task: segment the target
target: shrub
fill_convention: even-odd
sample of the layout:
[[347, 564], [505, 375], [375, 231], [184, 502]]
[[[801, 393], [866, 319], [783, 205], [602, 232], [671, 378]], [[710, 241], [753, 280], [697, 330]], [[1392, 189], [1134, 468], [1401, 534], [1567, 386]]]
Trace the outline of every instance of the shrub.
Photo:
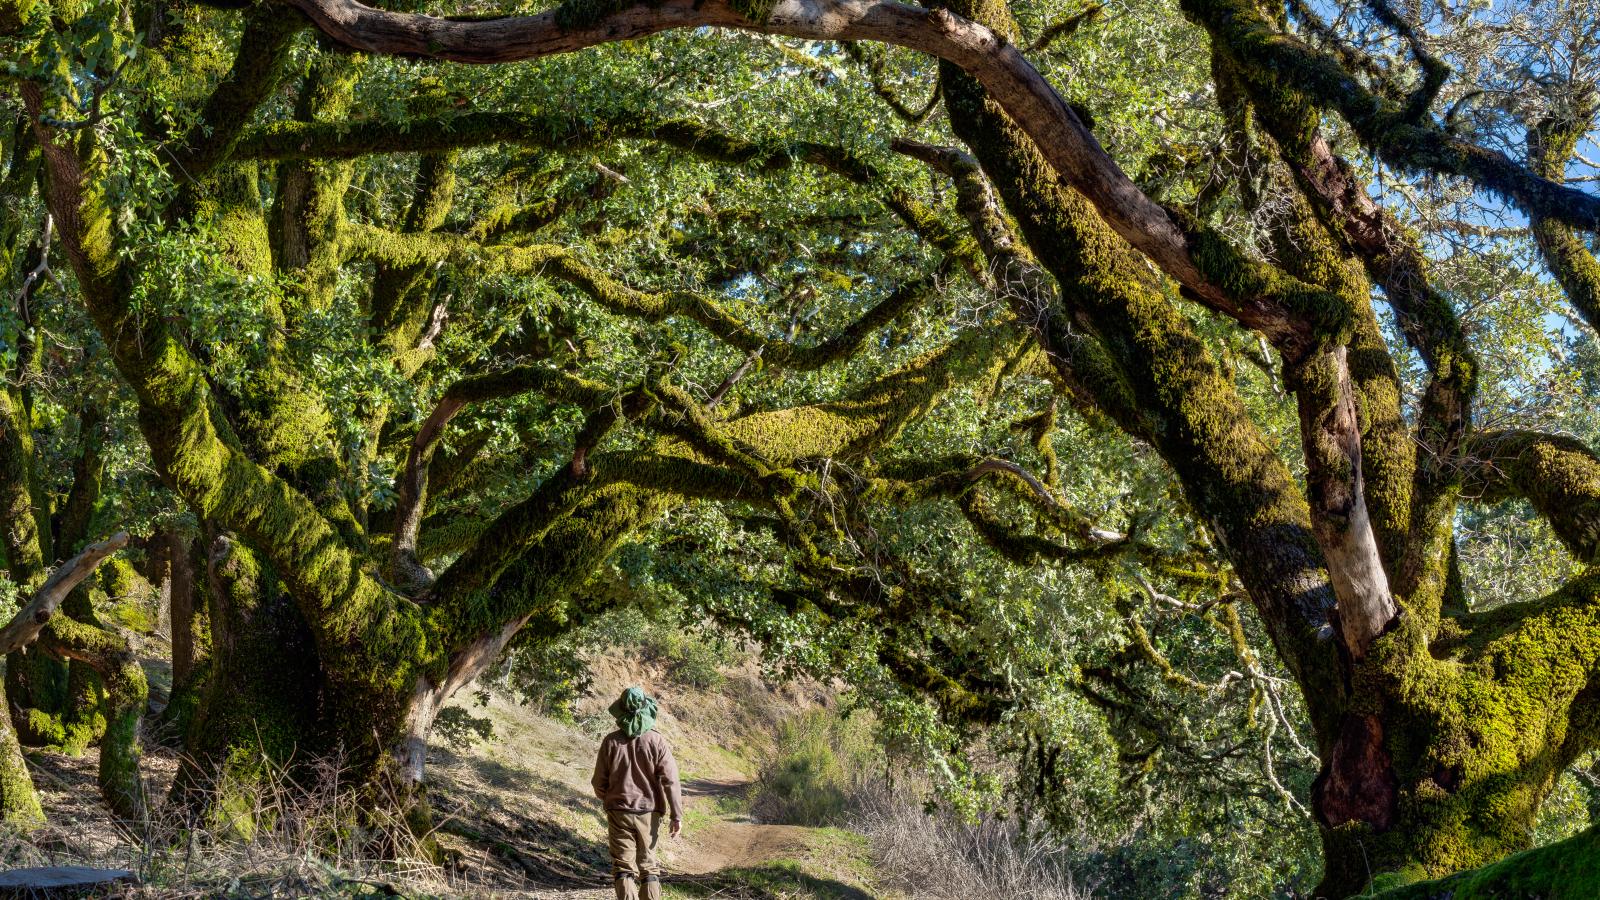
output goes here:
[[861, 717], [841, 718], [829, 710], [815, 710], [783, 724], [776, 754], [760, 769], [752, 801], [752, 814], [761, 821], [810, 826], [840, 825], [848, 819], [855, 798], [867, 773], [882, 756], [873, 743], [868, 725]]
[[716, 641], [698, 631], [677, 626], [660, 628], [646, 633], [643, 648], [646, 654], [664, 665], [670, 678], [678, 684], [703, 690], [714, 689], [726, 681], [720, 667], [729, 661], [724, 648]]
[[982, 815], [970, 821], [954, 811], [922, 806], [927, 785], [915, 776], [890, 779], [886, 753], [873, 737], [871, 721], [860, 715], [843, 718], [831, 710], [817, 710], [787, 722], [780, 733], [777, 751], [760, 771], [752, 793], [751, 813], [760, 821], [810, 826], [840, 826], [869, 838], [879, 887], [893, 887], [911, 896], [933, 900], [968, 900], [979, 897], [1004, 897], [1022, 900], [1073, 900], [1088, 895], [1074, 884], [1066, 844], [1000, 816]]

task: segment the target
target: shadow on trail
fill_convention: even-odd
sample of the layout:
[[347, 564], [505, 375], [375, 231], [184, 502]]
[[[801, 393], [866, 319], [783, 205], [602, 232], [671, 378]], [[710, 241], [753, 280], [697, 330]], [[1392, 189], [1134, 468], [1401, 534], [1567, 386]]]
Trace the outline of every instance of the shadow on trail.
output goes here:
[[728, 869], [700, 876], [669, 875], [662, 880], [692, 897], [715, 897], [721, 900], [791, 900], [797, 896], [817, 900], [876, 900], [873, 896], [860, 889], [838, 881], [810, 875], [786, 864], [780, 863], [757, 867]]
[[447, 820], [440, 825], [440, 831], [459, 837], [492, 856], [520, 875], [529, 886], [550, 889], [610, 889], [609, 856], [604, 846], [554, 821], [501, 808], [498, 817], [501, 821], [493, 825], [471, 823], [458, 819]]
[[682, 792], [685, 798], [702, 797], [720, 797], [740, 794], [750, 788], [750, 782], [746, 780], [731, 780], [697, 779], [684, 781], [682, 785]]

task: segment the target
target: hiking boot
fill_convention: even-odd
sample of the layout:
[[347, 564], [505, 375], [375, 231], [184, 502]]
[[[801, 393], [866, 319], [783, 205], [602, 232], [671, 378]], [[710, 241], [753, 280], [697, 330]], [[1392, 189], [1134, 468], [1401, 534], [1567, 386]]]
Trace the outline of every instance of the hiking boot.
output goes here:
[[644, 894], [645, 900], [661, 900], [662, 894], [662, 888], [659, 874], [649, 874], [644, 877]]
[[[617, 900], [639, 900], [639, 886], [635, 876], [631, 873], [623, 872], [615, 875], [615, 886]], [[659, 885], [655, 896], [659, 897]]]

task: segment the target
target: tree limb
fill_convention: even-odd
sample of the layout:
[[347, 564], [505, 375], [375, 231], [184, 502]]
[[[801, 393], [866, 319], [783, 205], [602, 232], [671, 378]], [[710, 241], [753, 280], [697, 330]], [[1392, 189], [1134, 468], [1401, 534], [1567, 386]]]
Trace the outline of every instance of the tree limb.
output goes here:
[[1342, 331], [1338, 308], [1327, 304], [1316, 289], [1265, 273], [1214, 233], [1200, 226], [1179, 224], [1125, 175], [1066, 103], [1015, 46], [988, 29], [941, 9], [922, 9], [889, 0], [780, 0], [755, 21], [725, 0], [679, 0], [601, 10], [590, 18], [563, 8], [539, 15], [468, 21], [386, 12], [349, 0], [288, 0], [333, 39], [368, 52], [482, 64], [533, 59], [674, 29], [716, 26], [824, 40], [878, 40], [930, 53], [958, 65], [982, 82], [1018, 125], [1028, 133], [1059, 176], [1090, 199], [1112, 228], [1209, 307], [1265, 334], [1289, 356], [1299, 358], [1328, 335]]
[[[1531, 215], [1531, 228], [1538, 248], [1550, 271], [1574, 307], [1593, 330], [1600, 331], [1600, 263], [1568, 225], [1549, 216]], [[1592, 124], [1597, 109], [1592, 93], [1563, 114], [1551, 114], [1528, 129], [1527, 138], [1529, 162], [1540, 174], [1553, 179], [1561, 179], [1580, 142]]]
[[1600, 197], [1547, 180], [1501, 153], [1465, 141], [1431, 122], [1414, 122], [1408, 105], [1373, 93], [1336, 59], [1273, 27], [1260, 8], [1249, 0], [1182, 0], [1180, 7], [1233, 55], [1269, 73], [1283, 85], [1302, 92], [1319, 107], [1339, 112], [1365, 146], [1385, 162], [1407, 172], [1452, 175], [1468, 178], [1479, 186], [1508, 199], [1527, 214], [1544, 216], [1586, 231], [1600, 231]]
[[396, 478], [397, 499], [391, 568], [397, 581], [410, 589], [422, 588], [432, 581], [432, 576], [417, 557], [417, 542], [427, 495], [429, 462], [447, 424], [469, 404], [539, 390], [570, 400], [574, 400], [589, 408], [606, 408], [615, 393], [598, 384], [592, 384], [550, 367], [539, 365], [522, 365], [499, 372], [462, 379], [451, 385], [422, 423], [409, 449], [403, 470]]
[[81, 581], [88, 577], [103, 561], [127, 545], [129, 534], [123, 530], [104, 541], [89, 545], [77, 555], [57, 568], [38, 589], [30, 600], [0, 631], [0, 655], [24, 648], [36, 640], [61, 603]]
[[1524, 497], [1550, 524], [1558, 537], [1575, 558], [1584, 563], [1600, 562], [1600, 457], [1576, 438], [1523, 430], [1481, 432], [1473, 436], [1462, 461], [1463, 499], [1492, 503], [1508, 497]]
[[485, 246], [454, 236], [397, 234], [368, 226], [350, 226], [349, 242], [354, 255], [409, 265], [428, 259], [441, 260], [475, 255], [491, 267], [528, 274], [538, 274], [566, 281], [612, 312], [654, 323], [676, 315], [696, 321], [725, 343], [747, 353], [761, 351], [766, 362], [781, 368], [811, 371], [853, 355], [873, 333], [920, 305], [937, 286], [929, 277], [902, 284], [835, 335], [815, 345], [803, 346], [764, 338], [705, 293], [685, 291], [650, 293], [640, 291], [585, 263], [565, 248], [549, 244], [523, 247], [504, 245]]

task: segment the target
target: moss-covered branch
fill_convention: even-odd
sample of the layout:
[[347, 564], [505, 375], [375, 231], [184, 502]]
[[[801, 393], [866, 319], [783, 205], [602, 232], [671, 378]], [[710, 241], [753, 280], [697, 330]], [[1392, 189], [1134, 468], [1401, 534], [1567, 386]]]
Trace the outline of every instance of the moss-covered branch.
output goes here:
[[[946, 67], [944, 91], [954, 130], [973, 151], [1033, 250], [1057, 280], [1063, 309], [1060, 319], [1094, 331], [1115, 367], [1105, 375], [1124, 385], [1155, 427], [1144, 433], [1177, 474], [1195, 510], [1203, 510], [1219, 533], [1291, 670], [1336, 697], [1338, 676], [1332, 645], [1321, 636], [1334, 602], [1302, 493], [1246, 413], [1234, 389], [1172, 301], [1133, 250], [1104, 224], [1094, 207], [1055, 178], [1035, 148], [970, 77]], [[998, 4], [983, 5], [996, 16], [1009, 16]]]
[[127, 545], [130, 536], [125, 532], [120, 532], [105, 541], [91, 545], [60, 566], [41, 584], [27, 604], [0, 631], [0, 653], [7, 653], [27, 647], [54, 616], [61, 603], [77, 585], [94, 572], [100, 563]]
[[1575, 558], [1586, 563], [1600, 562], [1600, 459], [1590, 448], [1574, 438], [1531, 431], [1515, 430], [1479, 433], [1472, 438], [1463, 461], [1463, 499], [1493, 503], [1509, 497], [1523, 497], [1550, 523], [1558, 538]]
[[146, 820], [147, 800], [140, 767], [141, 751], [139, 725], [146, 706], [148, 690], [145, 674], [126, 639], [105, 629], [60, 616], [49, 622], [41, 636], [41, 645], [49, 652], [90, 666], [97, 671], [105, 683], [108, 727], [101, 743], [98, 780], [102, 796], [114, 814], [128, 822], [141, 824]]
[[[1593, 328], [1600, 332], [1600, 263], [1568, 224], [1547, 215], [1535, 214], [1530, 216], [1532, 230], [1538, 247], [1550, 271], [1582, 318]], [[1537, 173], [1554, 180], [1560, 180], [1581, 139], [1587, 134], [1594, 119], [1596, 105], [1592, 95], [1581, 99], [1572, 109], [1547, 117], [1530, 128], [1527, 136], [1529, 164]]]
[[[379, 153], [440, 153], [462, 148], [496, 144], [519, 145], [572, 153], [623, 140], [651, 141], [679, 149], [708, 160], [772, 173], [803, 164], [824, 169], [847, 181], [868, 188], [888, 210], [921, 236], [975, 273], [982, 269], [970, 246], [906, 188], [855, 153], [841, 147], [815, 142], [768, 143], [753, 141], [703, 123], [685, 119], [663, 119], [646, 110], [635, 109], [603, 115], [535, 114], [478, 112], [449, 117], [422, 117], [414, 120], [349, 123], [282, 122], [255, 130], [242, 141], [235, 155], [242, 159], [348, 159]], [[484, 234], [491, 234], [511, 224], [502, 220], [516, 212], [508, 210], [486, 221]], [[527, 225], [544, 220], [550, 212], [529, 208]]]
[[[400, 584], [414, 588], [426, 585], [432, 578], [417, 556], [417, 542], [427, 496], [430, 464], [435, 450], [449, 422], [470, 404], [537, 390], [552, 398], [574, 403], [591, 410], [610, 409], [619, 398], [616, 392], [547, 366], [524, 365], [489, 374], [466, 378], [452, 384], [419, 428], [410, 448], [402, 471], [397, 477], [397, 499], [391, 568]], [[574, 459], [581, 470], [581, 456]]]
[[950, 178], [956, 187], [957, 205], [988, 264], [985, 271], [992, 289], [1007, 299], [1019, 319], [1031, 327], [1054, 372], [1075, 406], [1088, 416], [1106, 415], [1128, 433], [1147, 441], [1154, 427], [1134, 400], [1123, 377], [1097, 337], [1074, 329], [1061, 305], [1053, 279], [1015, 237], [977, 160], [962, 150], [901, 139], [892, 144], [897, 151], [925, 162]]
[[267, 3], [252, 8], [244, 17], [244, 28], [232, 67], [207, 99], [196, 122], [168, 151], [169, 163], [176, 180], [194, 183], [204, 179], [217, 165], [235, 155], [235, 146], [260, 105], [268, 99], [277, 88], [293, 39], [308, 24], [298, 17], [286, 14]]
[[[580, 480], [569, 465], [554, 475], [530, 498], [484, 532], [438, 580], [431, 591], [442, 627], [452, 636], [452, 672], [484, 655], [486, 645], [510, 639], [502, 630], [556, 603], [590, 574], [581, 565], [599, 563], [624, 536], [685, 497], [714, 496], [770, 499], [744, 470], [702, 455], [683, 440], [664, 439], [650, 459], [592, 457], [591, 469]], [[776, 469], [806, 458], [854, 458], [891, 443], [907, 425], [926, 414], [944, 393], [964, 385], [982, 385], [997, 376], [1017, 338], [1008, 327], [968, 330], [956, 340], [862, 386], [841, 400], [753, 413], [715, 424], [716, 438]]]
[[555, 277], [575, 286], [610, 312], [655, 323], [676, 316], [696, 321], [725, 343], [746, 352], [760, 352], [767, 363], [784, 369], [813, 370], [853, 356], [872, 334], [925, 302], [935, 287], [931, 279], [916, 280], [898, 287], [833, 336], [810, 346], [765, 338], [708, 295], [698, 292], [677, 291], [652, 293], [637, 290], [577, 258], [571, 251], [557, 245], [485, 245], [448, 235], [406, 235], [366, 226], [349, 226], [346, 239], [348, 252], [355, 258], [376, 260], [385, 265], [411, 267], [448, 260], [482, 269]]
[[1277, 80], [1281, 88], [1300, 92], [1320, 108], [1339, 112], [1363, 143], [1387, 164], [1408, 172], [1459, 176], [1510, 200], [1529, 215], [1544, 216], [1587, 231], [1600, 230], [1600, 198], [1549, 180], [1500, 153], [1468, 142], [1429, 121], [1415, 121], [1404, 101], [1374, 94], [1334, 56], [1321, 52], [1275, 27], [1260, 6], [1248, 0], [1184, 0], [1180, 7], [1234, 57]]

